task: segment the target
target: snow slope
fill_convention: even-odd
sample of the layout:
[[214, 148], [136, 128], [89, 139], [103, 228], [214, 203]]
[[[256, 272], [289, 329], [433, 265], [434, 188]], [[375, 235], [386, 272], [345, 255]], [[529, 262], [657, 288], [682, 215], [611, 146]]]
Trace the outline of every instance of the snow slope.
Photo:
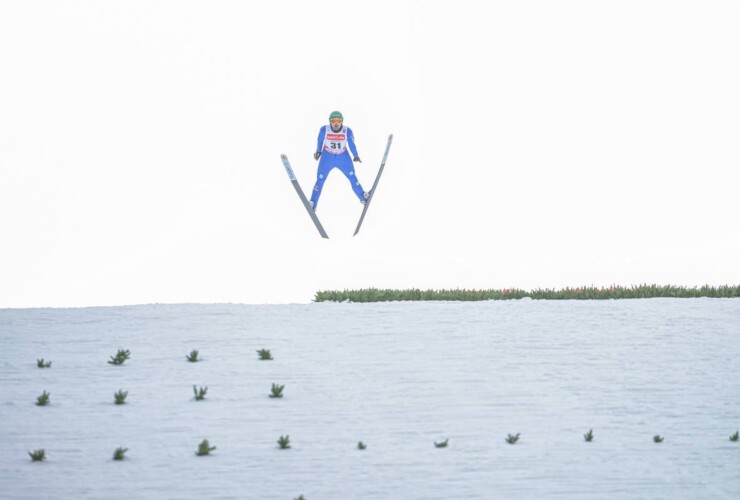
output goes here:
[[[0, 309], [0, 483], [4, 499], [190, 498], [319, 499], [664, 498], [739, 498], [740, 445], [727, 439], [740, 425], [740, 365], [735, 358], [740, 347], [740, 299], [656, 299], [612, 301], [336, 304], [280, 305], [162, 305], [77, 309]], [[120, 367], [106, 363], [118, 348], [130, 349], [132, 358]], [[217, 448], [210, 457], [195, 457], [196, 446], [205, 437]], [[272, 383], [286, 384], [282, 400], [267, 397]], [[192, 385], [209, 386], [205, 401], [193, 401]], [[33, 464], [26, 452], [45, 448], [47, 461]], [[113, 393], [119, 389], [130, 391], [126, 405], [113, 405]], [[124, 462], [113, 462], [111, 453], [119, 446], [130, 448]], [[51, 393], [51, 405], [37, 408], [34, 400], [45, 390]], [[259, 362], [255, 350], [269, 348], [275, 360]], [[289, 434], [293, 448], [279, 451], [276, 439]], [[194, 348], [205, 360], [192, 365], [184, 358]], [[512, 447], [503, 440], [508, 434], [521, 433], [520, 441]], [[35, 367], [38, 357], [53, 361], [50, 370]], [[595, 440], [587, 444], [581, 436], [593, 427]], [[432, 443], [448, 438], [450, 447], [438, 450]], [[662, 444], [653, 443], [655, 433], [666, 437]], [[362, 452], [355, 447], [360, 439], [369, 446]]]

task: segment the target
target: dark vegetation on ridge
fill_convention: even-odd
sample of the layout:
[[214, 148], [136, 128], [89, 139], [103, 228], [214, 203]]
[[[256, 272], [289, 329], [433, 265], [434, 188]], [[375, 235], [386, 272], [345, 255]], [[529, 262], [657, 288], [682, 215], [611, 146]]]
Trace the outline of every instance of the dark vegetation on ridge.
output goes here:
[[538, 289], [527, 291], [519, 289], [481, 290], [455, 289], [428, 290], [412, 289], [378, 289], [374, 288], [338, 291], [317, 291], [313, 301], [318, 302], [332, 301], [341, 302], [434, 301], [462, 301], [507, 300], [526, 298], [548, 300], [592, 300], [654, 298], [695, 298], [699, 297], [722, 298], [733, 298], [740, 297], [740, 285], [726, 285], [715, 287], [706, 285], [701, 287], [664, 286], [643, 284], [627, 287], [620, 286], [600, 287], [591, 286], [557, 289]]

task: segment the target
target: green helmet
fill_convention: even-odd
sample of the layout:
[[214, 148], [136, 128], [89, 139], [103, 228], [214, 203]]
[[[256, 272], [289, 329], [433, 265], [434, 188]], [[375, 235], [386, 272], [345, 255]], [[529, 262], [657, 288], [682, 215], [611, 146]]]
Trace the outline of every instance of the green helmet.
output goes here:
[[339, 119], [343, 121], [343, 116], [341, 112], [337, 111], [333, 111], [330, 115], [329, 119], [330, 121], [334, 119]]

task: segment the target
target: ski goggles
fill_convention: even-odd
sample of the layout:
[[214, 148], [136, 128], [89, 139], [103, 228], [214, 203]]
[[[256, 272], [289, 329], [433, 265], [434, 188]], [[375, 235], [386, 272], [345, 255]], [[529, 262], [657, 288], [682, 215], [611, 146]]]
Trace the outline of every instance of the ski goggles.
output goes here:
[[332, 124], [340, 124], [344, 121], [342, 119], [338, 118], [334, 118], [330, 120], [331, 125]]

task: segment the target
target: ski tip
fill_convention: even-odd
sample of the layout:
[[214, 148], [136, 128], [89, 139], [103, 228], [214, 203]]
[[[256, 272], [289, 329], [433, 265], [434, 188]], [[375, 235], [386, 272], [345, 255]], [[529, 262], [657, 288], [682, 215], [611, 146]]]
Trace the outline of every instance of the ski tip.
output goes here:
[[281, 159], [283, 160], [287, 160], [287, 156], [285, 154], [281, 154]]
[[393, 138], [393, 133], [391, 133], [388, 138], [388, 140], [392, 140]]

